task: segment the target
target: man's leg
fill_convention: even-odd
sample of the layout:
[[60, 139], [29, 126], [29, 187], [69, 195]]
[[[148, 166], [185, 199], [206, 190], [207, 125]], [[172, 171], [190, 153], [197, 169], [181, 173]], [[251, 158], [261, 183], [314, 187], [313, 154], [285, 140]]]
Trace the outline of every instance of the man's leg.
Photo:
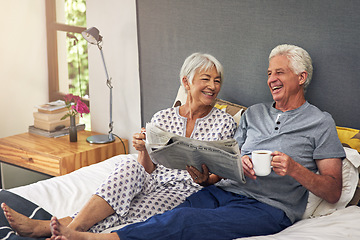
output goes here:
[[142, 223], [138, 223], [127, 226], [117, 231], [118, 236], [121, 240], [130, 239], [198, 239], [232, 239], [241, 237], [272, 234], [280, 231], [292, 224], [283, 211], [249, 198], [227, 192], [213, 186], [205, 188], [199, 192], [189, 197], [186, 202], [182, 204], [178, 207], [161, 215], [157, 215]]

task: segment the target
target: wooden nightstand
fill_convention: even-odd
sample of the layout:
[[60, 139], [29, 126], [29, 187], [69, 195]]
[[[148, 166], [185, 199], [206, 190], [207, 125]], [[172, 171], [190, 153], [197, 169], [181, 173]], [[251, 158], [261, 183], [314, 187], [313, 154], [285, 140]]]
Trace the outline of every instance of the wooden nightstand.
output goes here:
[[80, 168], [86, 166], [99, 162], [119, 154], [128, 153], [128, 142], [126, 139], [122, 139], [123, 143], [117, 138], [113, 143], [103, 144], [90, 144], [85, 140], [89, 136], [99, 134], [99, 133], [88, 131], [78, 131], [78, 142], [69, 142], [69, 136], [64, 136], [56, 138], [49, 138], [34, 134], [26, 133], [3, 138], [0, 139], [0, 161], [24, 168], [54, 176], [64, 175]]

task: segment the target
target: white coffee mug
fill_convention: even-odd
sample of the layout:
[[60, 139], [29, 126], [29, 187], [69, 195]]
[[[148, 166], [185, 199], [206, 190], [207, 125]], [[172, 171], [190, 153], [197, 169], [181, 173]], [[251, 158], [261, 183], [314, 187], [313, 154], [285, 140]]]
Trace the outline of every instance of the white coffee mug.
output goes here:
[[266, 176], [270, 174], [271, 170], [271, 164], [272, 158], [271, 154], [272, 152], [268, 150], [257, 150], [252, 152], [252, 157], [251, 157], [253, 165], [253, 168], [257, 176]]

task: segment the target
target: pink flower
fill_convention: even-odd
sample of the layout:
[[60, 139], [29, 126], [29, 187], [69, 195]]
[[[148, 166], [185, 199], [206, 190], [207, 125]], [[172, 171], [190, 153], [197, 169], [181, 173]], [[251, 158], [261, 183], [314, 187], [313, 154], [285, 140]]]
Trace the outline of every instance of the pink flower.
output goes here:
[[74, 96], [73, 94], [68, 94], [66, 95], [65, 95], [64, 99], [66, 103], [67, 104], [72, 101], [72, 100]]
[[88, 109], [87, 105], [80, 100], [78, 100], [76, 105], [75, 106], [75, 110], [82, 115], [80, 116], [82, 117], [83, 112], [84, 114], [88, 114], [89, 113], [89, 109]]
[[79, 112], [82, 118], [82, 114], [87, 114], [90, 112], [89, 109], [86, 104], [82, 102], [80, 97], [72, 94], [66, 94], [64, 98], [67, 109], [68, 107], [69, 112], [60, 119], [64, 119], [69, 116], [75, 116]]
[[73, 99], [75, 103], [79, 102], [80, 101], [81, 103], [81, 98], [78, 96], [73, 95]]

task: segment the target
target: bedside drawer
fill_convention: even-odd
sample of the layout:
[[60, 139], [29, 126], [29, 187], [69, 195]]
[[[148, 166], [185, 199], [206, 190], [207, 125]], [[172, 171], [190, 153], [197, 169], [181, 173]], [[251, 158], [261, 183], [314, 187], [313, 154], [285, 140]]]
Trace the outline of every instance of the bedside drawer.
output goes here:
[[60, 176], [60, 159], [58, 157], [40, 153], [32, 152], [19, 148], [2, 144], [0, 144], [0, 161], [4, 162], [25, 168], [44, 173], [53, 176]]
[[78, 131], [78, 142], [69, 142], [69, 136], [64, 136], [56, 138], [49, 138], [34, 134], [28, 133], [20, 134], [0, 139], [0, 161], [53, 176], [57, 176], [66, 174], [85, 166], [100, 162], [104, 160], [119, 154], [128, 153], [128, 142], [126, 139], [122, 139], [123, 143], [118, 139], [111, 143], [103, 144], [91, 144], [85, 141], [87, 137], [98, 134], [99, 133], [88, 131]]

